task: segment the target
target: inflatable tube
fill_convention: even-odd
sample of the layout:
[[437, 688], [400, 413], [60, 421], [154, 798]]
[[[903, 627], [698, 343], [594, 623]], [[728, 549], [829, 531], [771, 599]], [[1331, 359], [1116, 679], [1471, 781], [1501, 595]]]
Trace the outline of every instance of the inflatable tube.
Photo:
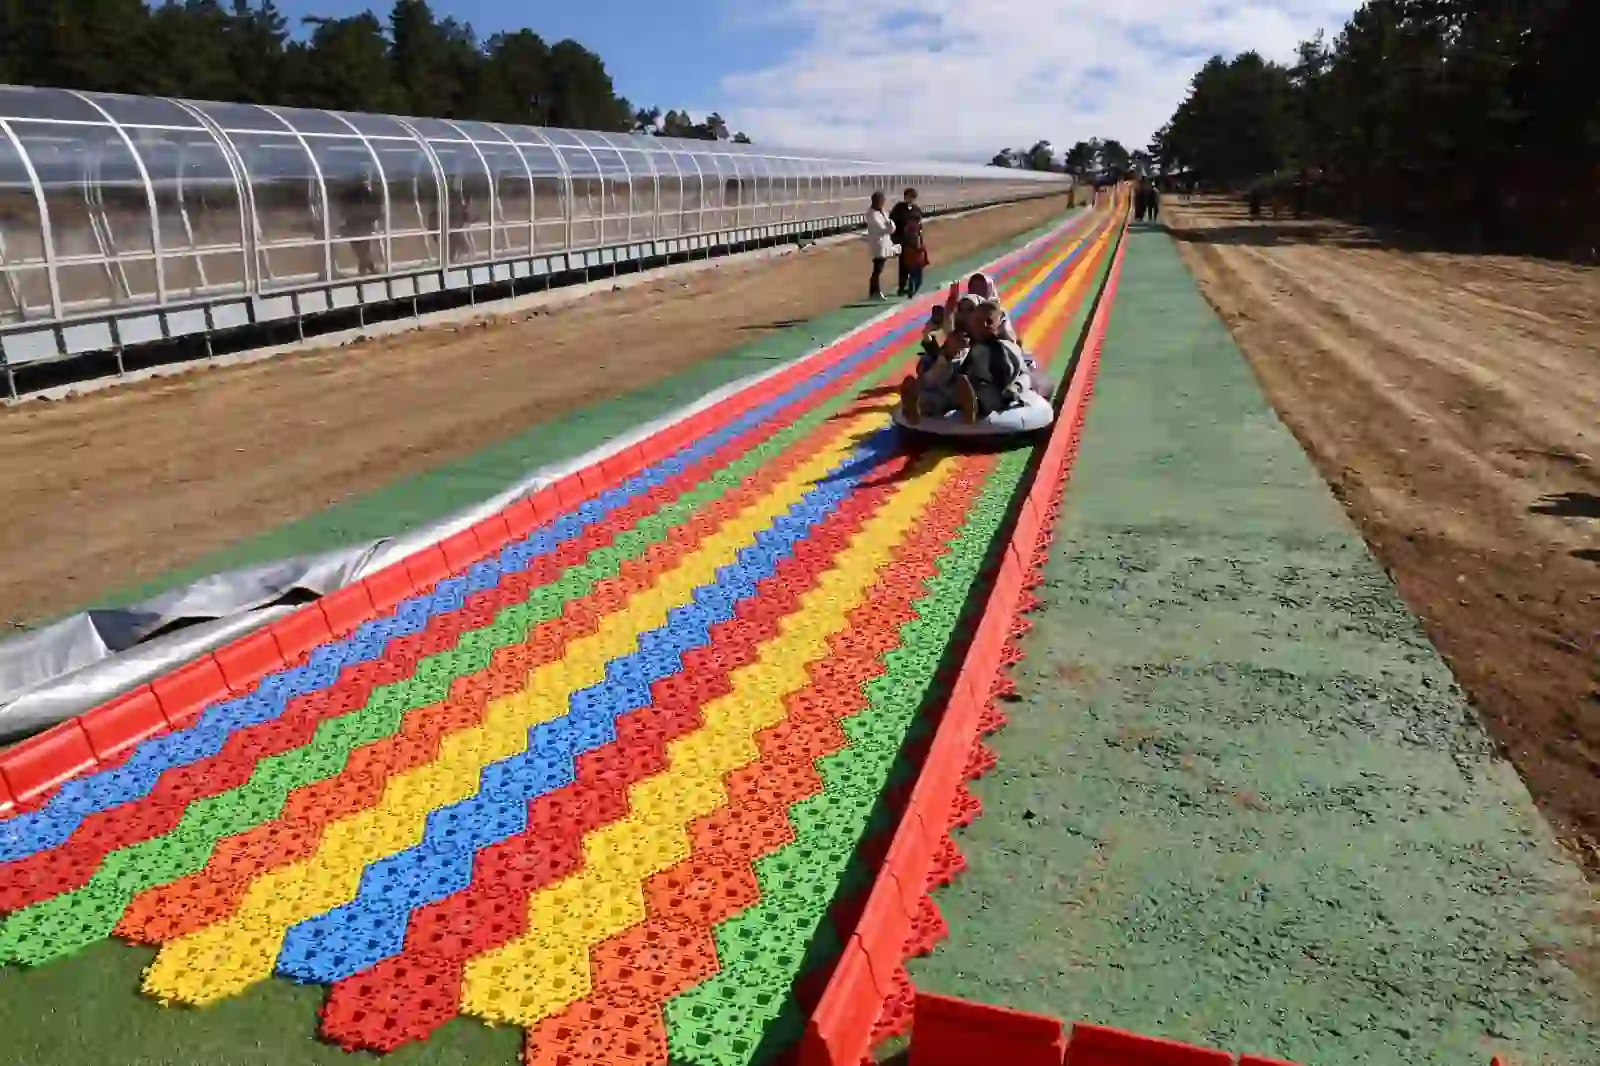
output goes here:
[[937, 417], [924, 417], [914, 426], [904, 419], [901, 406], [897, 403], [891, 414], [892, 421], [903, 430], [935, 436], [954, 438], [987, 438], [1026, 435], [1049, 427], [1054, 421], [1054, 411], [1048, 399], [1035, 392], [1029, 391], [1023, 394], [1022, 402], [1015, 406], [992, 414], [971, 424], [965, 423], [957, 412]]

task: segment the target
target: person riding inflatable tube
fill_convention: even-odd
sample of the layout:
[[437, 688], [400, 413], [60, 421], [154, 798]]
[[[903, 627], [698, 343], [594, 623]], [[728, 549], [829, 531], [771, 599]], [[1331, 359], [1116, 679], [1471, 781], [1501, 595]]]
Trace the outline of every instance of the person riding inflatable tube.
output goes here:
[[1050, 401], [1036, 389], [1029, 371], [1031, 360], [1021, 346], [1005, 334], [1015, 335], [1003, 310], [993, 299], [980, 303], [976, 294], [961, 295], [954, 314], [945, 314], [938, 308], [924, 335], [924, 354], [915, 373], [901, 384], [901, 402], [891, 415], [897, 426], [917, 432], [950, 437], [990, 437], [1023, 435], [1048, 427], [1055, 417]]
[[[957, 316], [959, 307], [965, 305], [974, 307], [993, 302], [1000, 306], [1002, 321], [998, 332], [999, 336], [1021, 346], [1023, 341], [1008, 311], [1000, 301], [998, 285], [988, 273], [979, 270], [967, 280], [965, 294], [960, 293], [960, 282], [952, 283], [946, 302], [946, 314], [954, 320]], [[1032, 355], [1025, 352], [1026, 367], [1037, 391], [1047, 394], [1052, 391]]]

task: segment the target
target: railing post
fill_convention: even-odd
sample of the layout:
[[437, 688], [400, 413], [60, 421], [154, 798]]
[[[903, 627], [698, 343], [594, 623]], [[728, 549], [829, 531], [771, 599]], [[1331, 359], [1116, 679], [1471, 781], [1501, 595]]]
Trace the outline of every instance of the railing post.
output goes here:
[[14, 372], [5, 353], [3, 343], [0, 343], [0, 372], [4, 373], [7, 390], [7, 396], [10, 401], [15, 401], [18, 397], [14, 376]]

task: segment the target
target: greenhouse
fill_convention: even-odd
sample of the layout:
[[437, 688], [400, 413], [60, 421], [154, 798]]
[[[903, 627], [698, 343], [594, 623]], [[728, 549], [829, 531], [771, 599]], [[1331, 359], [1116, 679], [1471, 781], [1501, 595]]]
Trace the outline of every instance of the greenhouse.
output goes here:
[[0, 86], [0, 356], [9, 366], [418, 297], [446, 290], [516, 287], [521, 282], [724, 251], [858, 226], [870, 192], [915, 186], [930, 212], [1018, 199], [1059, 190], [1063, 176], [981, 166], [823, 158], [742, 144], [446, 120]]

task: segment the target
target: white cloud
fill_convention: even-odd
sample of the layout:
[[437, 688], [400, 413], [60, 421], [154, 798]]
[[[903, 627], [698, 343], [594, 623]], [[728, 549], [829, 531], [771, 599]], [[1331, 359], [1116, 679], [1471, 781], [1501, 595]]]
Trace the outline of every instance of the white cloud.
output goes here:
[[1189, 79], [1206, 56], [1255, 49], [1270, 58], [1288, 60], [1297, 43], [1321, 29], [1336, 31], [1356, 7], [1356, 0], [1027, 0], [776, 0], [759, 14], [736, 0], [742, 10], [735, 17], [773, 22], [800, 38], [788, 58], [767, 69], [730, 76], [721, 82], [721, 112], [760, 143], [882, 156], [986, 160], [1004, 146], [1024, 148], [1043, 137], [1061, 149], [1090, 136], [1113, 136], [1132, 148], [1142, 147], [1182, 99]]

